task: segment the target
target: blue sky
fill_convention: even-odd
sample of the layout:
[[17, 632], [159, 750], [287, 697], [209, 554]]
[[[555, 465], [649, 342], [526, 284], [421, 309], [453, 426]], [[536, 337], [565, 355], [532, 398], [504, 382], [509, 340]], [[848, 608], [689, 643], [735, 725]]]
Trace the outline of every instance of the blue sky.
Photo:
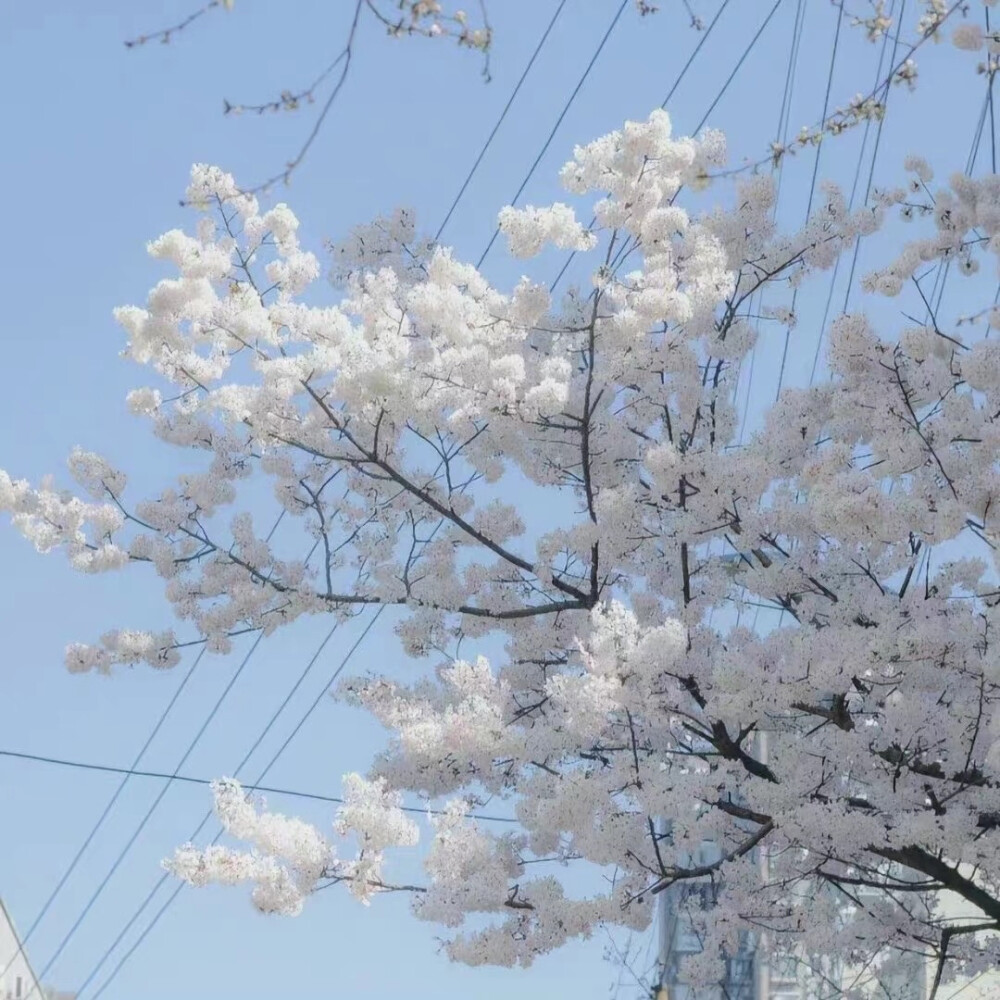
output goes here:
[[[49, 0], [10, 6], [0, 44], [8, 154], [0, 162], [5, 199], [3, 389], [0, 395], [0, 467], [32, 480], [61, 470], [74, 444], [102, 452], [128, 470], [139, 491], [165, 483], [173, 456], [125, 413], [124, 395], [144, 377], [118, 356], [124, 337], [110, 317], [113, 306], [141, 300], [163, 271], [144, 255], [145, 241], [194, 217], [177, 205], [192, 161], [216, 162], [250, 185], [279, 170], [312, 124], [308, 110], [298, 115], [223, 118], [222, 99], [255, 103], [306, 83], [339, 50], [353, 5], [346, 0], [238, 0], [233, 13], [212, 12], [170, 44], [126, 50], [122, 40], [179, 19], [191, 10], [187, 0], [139, 4], [125, 0]], [[396, 997], [604, 997], [618, 978], [600, 937], [539, 961], [530, 972], [461, 969], [438, 954], [434, 928], [411, 919], [404, 899], [387, 898], [364, 910], [336, 891], [322, 892], [297, 920], [265, 919], [254, 913], [242, 891], [184, 891], [103, 994], [107, 997], [239, 996], [247, 1000], [296, 995]], [[290, 188], [276, 195], [294, 207], [313, 246], [398, 205], [413, 207], [427, 231], [435, 231], [556, 6], [556, 0], [493, 0], [492, 83], [481, 80], [479, 58], [443, 42], [389, 40], [372, 24], [362, 30], [347, 87]], [[157, 582], [143, 573], [93, 578], [74, 575], [58, 557], [41, 559], [15, 532], [0, 530], [3, 698], [0, 749], [127, 766], [169, 701], [190, 661], [171, 672], [125, 671], [111, 679], [66, 674], [62, 649], [120, 625], [156, 628], [170, 623]], [[443, 237], [475, 261], [494, 229], [496, 211], [512, 198], [618, 7], [620, 0], [570, 0]], [[117, 777], [0, 758], [0, 893], [22, 929], [28, 927], [117, 785]], [[658, 107], [698, 38], [680, 4], [664, 1], [662, 12], [643, 20], [629, 4], [521, 199], [541, 203], [558, 195], [554, 174], [573, 146]], [[158, 877], [158, 860], [189, 836], [209, 804], [205, 789], [175, 784], [45, 979], [62, 989], [77, 990]], [[931, 158], [950, 170], [963, 166], [983, 90], [969, 58], [943, 46], [921, 57], [926, 76], [914, 96], [895, 88], [874, 177], [898, 181], [903, 157], [933, 123]], [[255, 651], [182, 771], [199, 777], [231, 773], [322, 640], [328, 624], [314, 620], [267, 640]], [[763, 154], [775, 133], [797, 3], [785, 0], [709, 120], [729, 133], [735, 162]], [[383, 735], [362, 715], [324, 699], [267, 777], [270, 784], [336, 796], [343, 772], [365, 768]], [[28, 945], [36, 969], [44, 968], [163, 784], [135, 778]], [[733, 1], [669, 106], [680, 134], [695, 128], [772, 4], [770, 0]], [[171, 772], [250, 646], [202, 661], [142, 763], [147, 769]], [[790, 119], [793, 131], [820, 118], [836, 18], [831, 4], [808, 0]], [[363, 619], [337, 632], [244, 773], [253, 777], [279, 747], [364, 626]], [[872, 85], [877, 50], [844, 27], [832, 89], [833, 105]], [[379, 622], [348, 668], [407, 671], [387, 623]], [[813, 160], [810, 153], [793, 160], [783, 181], [780, 215], [792, 224], [802, 221]], [[786, 382], [806, 382], [819, 329], [814, 317], [792, 339]], [[860, 132], [825, 150], [820, 172], [850, 185], [859, 150]], [[773, 399], [781, 343], [767, 341], [756, 358], [754, 401]], [[483, 268], [501, 284], [521, 274], [496, 245]], [[275, 805], [327, 824], [331, 810], [321, 804], [274, 798]], [[120, 949], [80, 996], [89, 999], [115, 965]], [[173, 886], [169, 883], [123, 944], [127, 947]], [[707, 23], [720, 0], [691, 0]], [[802, 307], [820, 315], [826, 289]], [[261, 524], [277, 512], [258, 496]]]

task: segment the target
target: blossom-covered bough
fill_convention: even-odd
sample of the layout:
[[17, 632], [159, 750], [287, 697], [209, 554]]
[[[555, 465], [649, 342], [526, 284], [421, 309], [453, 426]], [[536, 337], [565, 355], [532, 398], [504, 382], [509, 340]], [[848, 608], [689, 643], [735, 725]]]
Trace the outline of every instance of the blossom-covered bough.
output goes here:
[[[590, 258], [592, 285], [557, 302], [531, 277], [505, 293], [446, 249], [420, 240], [404, 213], [359, 231], [333, 252], [339, 306], [302, 302], [321, 265], [298, 244], [296, 219], [284, 204], [265, 211], [217, 168], [195, 167], [187, 199], [206, 210], [194, 236], [173, 230], [149, 248], [180, 272], [154, 287], [145, 307], [120, 309], [130, 358], [155, 372], [156, 387], [135, 389], [129, 403], [163, 441], [205, 455], [204, 467], [148, 501], [131, 500], [124, 475], [95, 454], [75, 452], [69, 467], [90, 500], [0, 477], [0, 504], [40, 550], [63, 549], [77, 568], [91, 573], [144, 563], [161, 576], [177, 618], [217, 653], [245, 630], [272, 631], [305, 615], [349, 616], [372, 606], [400, 608], [398, 632], [408, 654], [433, 657], [438, 671], [409, 686], [372, 676], [346, 682], [341, 695], [374, 713], [394, 736], [368, 777], [349, 776], [334, 832], [356, 843], [346, 854], [316, 827], [259, 809], [232, 780], [216, 786], [217, 811], [227, 831], [250, 849], [182, 847], [168, 865], [192, 884], [250, 882], [261, 910], [294, 913], [318, 886], [341, 880], [362, 900], [395, 888], [413, 891], [417, 915], [452, 928], [447, 953], [466, 963], [524, 964], [601, 924], [648, 927], [658, 893], [677, 883], [701, 883], [712, 905], [689, 914], [704, 948], [684, 970], [693, 983], [713, 983], [747, 931], [768, 950], [817, 967], [817, 996], [857, 993], [897, 953], [936, 957], [938, 981], [986, 968], [1000, 958], [1000, 667], [993, 638], [1000, 599], [994, 564], [1000, 507], [1000, 346], [938, 316], [877, 333], [862, 313], [840, 317], [829, 332], [828, 381], [782, 392], [760, 432], [738, 448], [737, 376], [762, 323], [789, 324], [792, 292], [897, 211], [923, 216], [926, 231], [865, 282], [869, 292], [896, 296], [941, 260], [969, 273], [1000, 252], [1000, 178], [957, 178], [933, 195], [927, 165], [911, 159], [912, 184], [852, 212], [836, 188], [824, 189], [806, 226], [790, 235], [775, 230], [772, 181], [754, 175], [717, 194], [732, 207], [698, 210], [699, 191], [726, 155], [720, 134], [675, 139], [663, 111], [576, 150], [561, 179], [572, 196], [600, 193], [592, 231], [566, 206], [503, 210], [499, 224], [517, 258], [553, 245]], [[297, 517], [316, 543], [312, 559], [281, 559], [245, 512], [224, 517], [251, 475], [267, 476], [286, 515]], [[118, 663], [173, 666], [187, 637], [122, 630], [67, 651], [70, 669], [110, 671]], [[400, 809], [404, 791], [443, 801], [420, 886], [394, 883], [384, 852], [415, 843], [417, 828]], [[518, 824], [507, 834], [466, 817], [471, 801], [508, 802]], [[505, 646], [494, 662], [450, 655], [499, 634]], [[774, 625], [754, 628], [752, 604], [774, 607]]]

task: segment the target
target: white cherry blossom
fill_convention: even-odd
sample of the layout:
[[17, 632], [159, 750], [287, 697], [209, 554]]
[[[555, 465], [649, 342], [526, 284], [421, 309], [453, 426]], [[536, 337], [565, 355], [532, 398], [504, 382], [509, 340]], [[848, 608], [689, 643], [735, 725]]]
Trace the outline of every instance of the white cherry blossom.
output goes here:
[[[225, 652], [236, 633], [272, 631], [305, 615], [347, 616], [369, 607], [400, 607], [403, 648], [434, 663], [407, 684], [370, 674], [344, 682], [340, 696], [374, 714], [391, 735], [369, 775], [345, 780], [345, 803], [327, 832], [263, 810], [233, 781], [215, 786], [216, 807], [229, 836], [247, 846], [181, 847], [168, 866], [191, 884], [248, 883], [261, 910], [294, 914], [320, 885], [342, 881], [362, 901], [406, 887], [420, 916], [448, 927], [448, 955], [466, 963], [522, 964], [604, 924], [648, 928], [658, 893], [691, 884], [712, 899], [687, 915], [705, 946], [683, 971], [692, 984], [711, 986], [742, 935], [766, 926], [770, 953], [861, 984], [913, 951], [942, 956], [942, 982], [1000, 959], [1000, 663], [996, 645], [1000, 524], [1000, 355], [994, 341], [929, 308], [892, 326], [859, 307], [828, 330], [828, 377], [808, 388], [787, 388], [740, 449], [739, 373], [762, 324], [796, 327], [792, 295], [867, 235], [908, 212], [915, 228], [861, 285], [872, 296], [908, 296], [930, 265], [957, 263], [974, 318], [996, 318], [980, 281], [1000, 257], [1000, 178], [956, 176], [938, 190], [925, 160], [907, 158], [908, 185], [854, 211], [834, 186], [819, 189], [811, 218], [792, 233], [776, 227], [772, 181], [755, 175], [700, 193], [726, 151], [719, 134], [677, 139], [660, 111], [577, 149], [560, 176], [572, 199], [592, 202], [596, 223], [588, 231], [570, 205], [503, 210], [499, 224], [518, 258], [551, 246], [578, 251], [592, 278], [555, 302], [539, 273], [504, 288], [419, 233], [408, 213], [380, 219], [329, 250], [338, 297], [321, 301], [318, 258], [300, 245], [302, 227], [286, 205], [264, 209], [218, 168], [195, 166], [187, 198], [207, 213], [193, 236], [171, 231], [149, 246], [172, 269], [141, 305], [118, 310], [130, 359], [149, 370], [128, 401], [161, 440], [203, 459], [149, 498], [134, 497], [124, 475], [90, 452], [74, 452], [69, 469], [90, 500], [0, 474], [0, 506], [39, 551], [61, 550], [81, 571], [138, 569], [161, 577], [181, 635]], [[172, 633], [126, 628], [66, 652], [70, 669], [111, 671], [120, 664], [173, 665], [182, 641]], [[317, 548], [310, 560], [283, 558], [238, 504], [249, 477], [261, 477]], [[441, 800], [419, 886], [394, 882], [391, 852], [414, 846], [418, 828], [400, 808], [405, 801]], [[467, 815], [485, 800], [517, 820], [505, 829]], [[958, 933], [948, 915], [955, 899], [974, 914]], [[931, 32], [939, 22], [934, 4], [920, 7]]]

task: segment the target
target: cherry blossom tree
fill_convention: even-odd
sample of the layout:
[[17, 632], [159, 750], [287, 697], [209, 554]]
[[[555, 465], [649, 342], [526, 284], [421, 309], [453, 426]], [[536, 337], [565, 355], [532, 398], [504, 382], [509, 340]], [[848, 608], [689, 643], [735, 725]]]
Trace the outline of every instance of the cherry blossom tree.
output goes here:
[[[161, 440], [201, 458], [201, 467], [149, 499], [131, 497], [125, 474], [94, 453], [74, 451], [68, 468], [88, 499], [0, 475], [0, 506], [41, 552], [59, 549], [84, 573], [142, 568], [160, 575], [183, 634], [122, 629], [66, 651], [69, 670], [112, 672], [122, 663], [171, 668], [191, 636], [221, 654], [245, 631], [271, 632], [300, 618], [394, 607], [405, 652], [434, 664], [409, 687], [371, 674], [345, 682], [339, 695], [377, 716], [392, 736], [368, 775], [346, 777], [343, 804], [330, 831], [268, 811], [229, 779], [215, 785], [217, 815], [239, 846], [181, 847], [166, 864], [188, 883], [248, 883], [261, 911], [295, 914], [318, 887], [341, 881], [360, 901], [405, 888], [419, 917], [448, 928], [447, 955], [467, 964], [524, 964], [601, 925], [648, 928], [659, 893], [681, 884], [701, 887], [689, 916], [703, 948], [683, 969], [693, 985], [716, 984], [744, 934], [813, 971], [816, 996], [861, 996], [880, 969], [912, 951], [934, 960], [935, 987], [1000, 960], [1000, 676], [996, 550], [1000, 529], [1000, 343], [940, 314], [923, 290], [928, 267], [941, 262], [969, 277], [1000, 255], [1000, 178], [956, 176], [938, 189], [922, 159], [906, 161], [907, 183], [852, 211], [836, 187], [823, 187], [803, 228], [785, 233], [774, 224], [775, 184], [763, 173], [711, 179], [726, 161], [721, 134], [676, 139], [664, 111], [578, 148], [560, 176], [571, 200], [597, 199], [590, 228], [569, 204], [502, 210], [498, 223], [513, 256], [526, 260], [553, 246], [589, 262], [590, 284], [555, 299], [536, 275], [504, 291], [448, 249], [421, 238], [407, 213], [377, 220], [331, 250], [339, 303], [313, 304], [321, 262], [299, 244], [297, 219], [285, 204], [264, 208], [217, 167], [195, 166], [186, 198], [203, 212], [193, 235], [171, 230], [148, 249], [179, 272], [154, 286], [144, 306], [119, 309], [129, 358], [152, 373], [128, 401]], [[737, 378], [762, 325], [792, 326], [794, 292], [898, 214], [923, 229], [860, 283], [871, 299], [911, 292], [927, 303], [926, 320], [878, 330], [864, 312], [841, 315], [829, 329], [825, 380], [781, 393], [760, 430], [740, 445]], [[286, 516], [297, 518], [315, 543], [313, 559], [282, 559], [238, 503], [241, 483], [266, 476]], [[386, 853], [416, 844], [418, 828], [401, 809], [404, 792], [439, 803], [421, 885], [394, 882]], [[468, 816], [487, 798], [517, 819], [506, 833]], [[534, 499], [556, 515], [557, 529], [535, 524]], [[754, 626], [753, 606], [774, 608], [773, 626]], [[503, 653], [489, 660], [475, 649], [500, 638]], [[577, 892], [576, 870], [590, 872], [593, 891]], [[976, 319], [1000, 324], [987, 299]]]

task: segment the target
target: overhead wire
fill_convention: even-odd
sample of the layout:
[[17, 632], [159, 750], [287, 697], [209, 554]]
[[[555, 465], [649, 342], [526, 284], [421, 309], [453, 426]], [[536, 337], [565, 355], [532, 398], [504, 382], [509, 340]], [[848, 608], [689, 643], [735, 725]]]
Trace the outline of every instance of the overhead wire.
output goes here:
[[744, 63], [759, 40], [765, 29], [784, 0], [776, 0], [742, 54], [727, 77], [715, 98], [706, 111], [694, 130], [695, 135], [703, 127], [727, 91]]
[[[996, 74], [996, 70], [988, 66], [988, 79], [991, 149], [991, 169], [994, 175], [997, 171], [997, 150], [994, 93], [994, 86]], [[985, 9], [985, 22], [987, 35], [991, 35], [990, 9], [987, 5]], [[983, 339], [988, 339], [991, 331], [991, 319], [988, 315]], [[1000, 301], [1000, 283], [997, 288], [992, 305], [996, 307]]]
[[[252, 783], [260, 786], [271, 769], [287, 748], [293, 738], [329, 692], [330, 688], [378, 620], [385, 607], [381, 605], [369, 619], [368, 623], [340, 661], [295, 727]], [[78, 999], [92, 982], [128, 932], [139, 919], [162, 886], [173, 876], [168, 872], [164, 872], [103, 953], [76, 991]], [[185, 885], [179, 881], [174, 890], [119, 961], [91, 1000], [103, 993], [155, 926]], [[280, 710], [273, 715], [262, 733], [245, 754], [232, 773], [236, 779], [280, 714]], [[300, 677], [300, 682], [314, 664], [337, 628], [336, 622], [320, 643]], [[213, 816], [214, 810], [209, 808], [186, 841], [192, 844]], [[209, 844], [214, 845], [222, 837], [224, 830], [220, 830]]]
[[[792, 32], [792, 44], [790, 48], [789, 57], [775, 137], [775, 142], [786, 143], [790, 127], [792, 100], [794, 92], [805, 20], [805, 0], [798, 0]], [[775, 177], [776, 190], [774, 213], [776, 217], [777, 207], [780, 200], [781, 187], [784, 174], [784, 158], [780, 158], [777, 162], [772, 164], [772, 173]]]
[[[29, 940], [49, 911], [118, 801], [130, 780], [130, 774], [125, 772], [123, 778], [114, 791], [67, 867], [63, 872], [24, 935], [19, 940], [17, 949], [0, 972], [0, 982], [17, 957], [22, 954]], [[205, 654], [206, 648], [203, 644], [193, 661], [134, 758], [129, 771], [138, 767], [155, 738], [168, 718]], [[266, 537], [266, 541], [270, 541], [281, 522], [285, 512], [281, 511]], [[46, 969], [53, 963], [49, 962]]]
[[[997, 157], [996, 126], [994, 102], [994, 86], [996, 71], [988, 68], [988, 86], [991, 144], [991, 172], [995, 174], [997, 170]], [[992, 34], [990, 19], [990, 8], [985, 6], [985, 22], [987, 37]]]
[[198, 665], [205, 651], [203, 646], [190, 666], [129, 767], [120, 769], [124, 777], [119, 783], [68, 865], [63, 872], [25, 933], [19, 940], [17, 947], [0, 972], [0, 982], [16, 960], [23, 953], [28, 942], [50, 909], [113, 809], [142, 760], [146, 752], [165, 722]]
[[661, 110], [665, 110], [667, 105], [682, 82], [701, 50], [713, 31], [717, 23], [729, 4], [730, 0], [724, 0], [709, 24], [701, 33], [701, 38], [692, 51], [660, 106]]
[[[764, 30], [783, 0], [776, 0], [773, 6], [740, 57], [734, 69], [723, 84], [704, 116], [693, 131], [697, 133], [706, 122], [711, 113], [725, 94], [735, 78], [738, 71], [757, 43]], [[728, 3], [723, 3], [695, 50], [682, 70], [667, 96], [661, 104], [661, 108], [665, 108], [670, 98], [679, 85], [691, 64], [725, 9]], [[568, 255], [560, 270], [549, 286], [549, 293], [553, 294], [578, 252], [572, 251]], [[588, 230], [594, 226], [597, 217], [593, 217], [588, 225]]]
[[[793, 31], [793, 40], [790, 51], [778, 124], [774, 141], [786, 145], [790, 126], [792, 101], [805, 20], [804, 0], [800, 0], [797, 5]], [[758, 336], [754, 341], [750, 354], [746, 390], [737, 447], [742, 447], [744, 439], [751, 398], [756, 356], [759, 340]], [[772, 174], [775, 178], [775, 196], [772, 211], [772, 220], [776, 219], [780, 201], [785, 164], [785, 157], [772, 162]], [[751, 629], [756, 631], [761, 608], [759, 603], [755, 609]], [[738, 406], [739, 376], [737, 376], [734, 399]], [[744, 585], [741, 590], [741, 603], [746, 601], [747, 589]], [[737, 603], [736, 612], [738, 627], [742, 611], [741, 606]], [[757, 302], [761, 300], [761, 291], [757, 292]], [[753, 295], [751, 297], [749, 309], [753, 309]], [[756, 324], [759, 333], [760, 325], [759, 319]]]
[[[945, 261], [939, 261], [935, 268], [935, 279], [930, 294], [927, 298], [926, 317], [929, 320], [936, 315], [940, 308], [948, 278], [950, 274], [952, 262], [950, 258]], [[988, 118], [991, 90], [989, 84], [983, 101], [969, 154], [967, 158], [965, 171], [967, 175], [972, 175], [978, 157], [983, 135]]]
[[[874, 146], [864, 201], [867, 205], [871, 191], [885, 117], [885, 112], [888, 105], [888, 96], [893, 77], [893, 71], [890, 71], [884, 83], [885, 93], [882, 101], [883, 113], [878, 121]], [[890, 36], [887, 32], [884, 39], [876, 78], [878, 80], [887, 43], [891, 38], [893, 45], [889, 66], [893, 66], [896, 55], [901, 39], [898, 31]], [[848, 297], [853, 284], [854, 270], [858, 255], [860, 244], [860, 237], [856, 237], [854, 246], [851, 270], [848, 280], [843, 311], [846, 312]], [[833, 292], [840, 259], [838, 255], [830, 285], [830, 291], [827, 303], [828, 308]], [[864, 150], [864, 144], [867, 140], [869, 120], [866, 124], [861, 151], [859, 155], [858, 168], [863, 160]], [[848, 206], [853, 206], [859, 169], [856, 169], [855, 180]], [[785, 357], [783, 355], [781, 373], [779, 374], [778, 393], [775, 398], [777, 400], [780, 390], [783, 377]], [[906, 10], [906, 0], [901, 1], [899, 23], [901, 23]], [[828, 314], [826, 311], [820, 328], [820, 339], [822, 339]], [[778, 618], [779, 624], [783, 621], [786, 613], [786, 608], [782, 605]], [[895, 0], [892, 0], [889, 10], [890, 17], [895, 9]], [[787, 351], [788, 338], [786, 334], [785, 346]], [[842, 18], [838, 17], [838, 28]], [[813, 180], [817, 176], [814, 170]], [[796, 297], [793, 293], [793, 304]], [[815, 357], [813, 369], [815, 371]], [[877, 86], [873, 92], [877, 92]]]
[[[815, 348], [809, 380], [810, 386], [814, 383], [823, 342], [829, 317], [842, 257], [838, 256], [834, 264], [823, 314], [819, 327], [819, 334]], [[854, 206], [871, 128], [870, 118], [865, 124], [848, 203], [848, 211], [852, 210]], [[878, 81], [882, 79], [882, 69], [888, 49], [890, 39], [888, 32], [883, 38], [879, 59], [877, 64], [873, 92], [877, 92]], [[892, 17], [896, 0], [892, 0], [887, 16]], [[877, 139], [872, 159], [873, 164], [878, 154], [878, 141]]]
[[[190, 784], [198, 786], [211, 786], [215, 779], [190, 775], [172, 774], [168, 772], [123, 767], [4, 749], [0, 749], [0, 758], [51, 765], [104, 774], [114, 774], [153, 779], [167, 779], [180, 784]], [[241, 784], [244, 790], [336, 804], [343, 804], [345, 800], [341, 797], [260, 784]], [[465, 814], [468, 818], [484, 821], [507, 823], [516, 823], [516, 818], [473, 812]], [[400, 809], [405, 812], [423, 815], [442, 815], [445, 811], [427, 806], [413, 806], [401, 805]]]
[[[805, 20], [804, 0], [797, 2], [792, 38], [778, 123], [775, 134], [775, 142], [786, 146], [790, 127], [792, 99]], [[737, 446], [742, 448], [748, 416], [755, 368], [756, 357], [760, 336], [756, 336], [750, 352], [745, 395]], [[781, 191], [784, 175], [785, 157], [772, 161], [771, 170], [775, 180], [775, 194], [771, 220], [776, 219], [781, 196]], [[754, 298], [759, 303], [762, 294], [759, 290], [750, 300], [749, 307], [752, 313]], [[759, 318], [755, 324], [758, 334], [760, 330]], [[738, 393], [733, 399], [738, 406]], [[739, 389], [739, 376], [735, 388]]]
[[541, 36], [529, 60], [521, 74], [506, 103], [453, 200], [434, 237], [437, 243], [480, 165], [522, 86], [565, 6], [566, 0], [560, 0], [552, 17]]
[[[841, 0], [840, 9], [835, 17], [836, 23], [824, 96], [821, 121], [827, 120], [843, 19], [843, 0]], [[805, 216], [806, 224], [811, 214], [824, 143], [820, 142], [816, 147]], [[784, 379], [792, 327], [786, 326], [775, 396], [776, 402], [780, 395]], [[800, 288], [796, 287], [793, 292], [790, 310], [794, 317]]]
[[[966, 0], [954, 0], [956, 1], [937, 18], [935, 28], [924, 32], [915, 42], [911, 44], [902, 58], [891, 66], [885, 77], [877, 80], [872, 90], [866, 95], [857, 95], [856, 101], [863, 103], [874, 98], [894, 81], [917, 50], [930, 39], [940, 37], [940, 30], [946, 21], [968, 4]], [[773, 158], [773, 152], [758, 160], [746, 164], [742, 167], [726, 172], [730, 174], [741, 173], [757, 169]], [[887, 32], [881, 33], [884, 38], [893, 41], [896, 46], [901, 40], [899, 33]], [[816, 132], [824, 132], [829, 122], [820, 121], [815, 127]], [[890, 0], [890, 6], [894, 6], [894, 0]]]
[[[988, 114], [992, 115], [992, 79], [988, 79], [986, 92], [974, 133], [966, 165], [966, 174], [971, 176], [978, 158]], [[924, 297], [927, 318], [924, 322], [934, 321], [942, 300], [949, 275], [950, 261], [939, 261], [935, 270], [935, 282], [929, 297]], [[809, 384], [813, 384], [817, 368], [820, 349], [825, 331], [840, 259], [838, 258], [834, 269], [813, 361]], [[871, 192], [885, 115], [879, 120], [864, 200], [867, 204]], [[870, 121], [866, 127], [857, 165], [848, 208], [853, 206], [870, 125]], [[860, 236], [855, 242], [850, 273], [845, 291], [843, 311], [847, 312], [860, 243]], [[991, 165], [995, 163], [995, 131], [991, 121], [991, 134], [992, 144]], [[890, 63], [895, 60], [896, 49], [900, 43], [900, 37], [897, 32], [893, 37], [893, 54]], [[884, 83], [886, 90], [883, 104], [887, 105], [891, 78]], [[906, 6], [906, 0], [902, 0], [900, 11], [900, 21]], [[891, 495], [895, 482], [890, 480], [888, 491]], [[993, 303], [1000, 301], [999, 287]], [[889, 15], [892, 15], [894, 3], [890, 6]], [[929, 562], [930, 549], [925, 556]], [[989, 23], [987, 11], [987, 28]]]
[[[988, 115], [992, 110], [992, 80], [987, 84], [987, 92], [980, 112], [966, 165], [966, 173], [971, 172], [977, 158]], [[927, 303], [935, 303], [933, 310], [939, 307], [947, 279], [950, 262], [946, 264], [939, 262], [935, 272], [935, 280]], [[870, 165], [865, 196], [865, 204], [870, 196], [884, 118], [884, 114], [878, 123], [873, 155]], [[859, 252], [860, 238], [855, 243], [850, 273], [845, 292], [843, 311], [847, 311]], [[829, 299], [828, 301], [814, 358], [810, 385], [814, 379], [821, 345], [829, 310]], [[899, 39], [898, 34], [894, 40], [893, 56], [890, 62], [894, 61]], [[891, 80], [884, 82], [886, 105]], [[905, 8], [906, 0], [902, 0], [901, 15]], [[992, 156], [995, 162], [995, 141]], [[852, 189], [851, 205], [853, 205], [854, 193]], [[991, 121], [991, 135], [995, 132]], [[928, 316], [933, 308], [928, 305]], [[868, 126], [864, 134], [867, 139]]]
[[[563, 120], [570, 109], [630, 0], [622, 1], [590, 59], [585, 69], [565, 103], [543, 144], [509, 204], [515, 205], [529, 182], [554, 138]], [[499, 235], [499, 226], [494, 231], [486, 247], [476, 262], [477, 270], [481, 267]]]
[[38, 979], [44, 979], [60, 956], [127, 857], [138, 838], [172, 786], [174, 781], [219, 711], [263, 639], [264, 634], [261, 630], [231, 677], [182, 755], [173, 772], [167, 779], [101, 880], [88, 899], [81, 911], [41, 970]]
[[[877, 122], [873, 152], [865, 192], [863, 204], [867, 204], [870, 197], [882, 134], [886, 117], [885, 110]], [[842, 312], [846, 313], [849, 304], [860, 247], [861, 240], [859, 235], [855, 240], [850, 269], [846, 286]], [[884, 85], [883, 107], [887, 110], [889, 97], [891, 90], [892, 78], [891, 73]], [[898, 33], [894, 38], [890, 65], [894, 65], [900, 41]], [[905, 12], [907, 0], [901, 0], [899, 20], [901, 24]]]
[[[775, 143], [787, 139], [798, 59], [805, 22], [805, 0], [797, 0], [792, 29], [792, 41], [790, 47], [775, 138]], [[771, 173], [775, 178], [775, 191], [772, 209], [772, 220], [776, 219], [781, 195], [781, 183], [784, 172], [784, 159], [772, 163]], [[755, 337], [750, 356], [746, 393], [746, 407], [748, 408], [753, 379], [755, 358], [759, 337]], [[738, 405], [740, 380], [743, 362], [741, 357], [734, 380], [733, 397], [734, 405]], [[754, 302], [760, 302], [762, 293], [759, 289], [748, 301], [748, 313], [754, 313]], [[744, 408], [739, 441], [741, 441], [746, 422], [747, 409]], [[716, 609], [714, 605], [709, 610], [708, 626], [712, 626]], [[709, 556], [711, 557], [715, 538], [709, 542]], [[758, 318], [755, 325], [759, 334], [760, 322]], [[721, 545], [724, 551], [725, 543]]]

